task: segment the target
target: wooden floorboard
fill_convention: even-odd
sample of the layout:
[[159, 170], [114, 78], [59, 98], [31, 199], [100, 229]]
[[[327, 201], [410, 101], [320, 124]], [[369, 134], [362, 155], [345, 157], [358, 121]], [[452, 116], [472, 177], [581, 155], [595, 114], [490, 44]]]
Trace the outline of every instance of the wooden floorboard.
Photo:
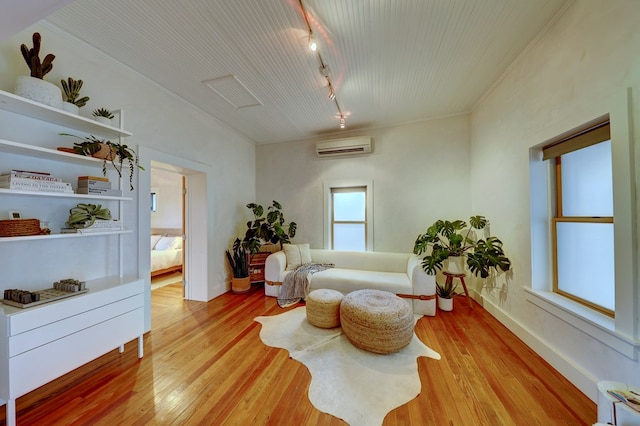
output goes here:
[[[305, 366], [289, 358], [285, 350], [264, 346], [259, 339], [260, 324], [252, 320], [257, 316], [282, 313], [274, 299], [265, 297], [261, 286], [254, 286], [247, 295], [226, 294], [207, 303], [182, 300], [181, 283], [160, 288], [152, 292], [152, 331], [145, 335], [145, 358], [137, 359], [137, 341], [128, 342], [122, 355], [117, 349], [22, 397], [17, 400], [18, 425], [35, 425], [344, 425], [342, 420], [316, 410], [307, 398], [310, 376]], [[423, 390], [415, 399], [389, 413], [383, 423], [387, 425], [589, 425], [596, 421], [596, 405], [477, 304], [471, 310], [464, 299], [458, 298], [453, 312], [439, 312], [436, 317], [422, 317], [416, 325], [416, 334], [427, 345], [442, 355], [442, 360], [420, 358], [417, 363]], [[0, 410], [0, 424], [5, 424], [4, 410]]]

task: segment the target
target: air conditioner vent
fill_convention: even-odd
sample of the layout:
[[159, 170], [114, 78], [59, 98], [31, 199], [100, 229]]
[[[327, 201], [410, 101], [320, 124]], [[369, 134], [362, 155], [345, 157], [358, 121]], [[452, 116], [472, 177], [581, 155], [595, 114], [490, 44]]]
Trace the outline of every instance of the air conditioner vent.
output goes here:
[[358, 155], [372, 152], [372, 144], [371, 137], [354, 137], [320, 142], [316, 144], [316, 154], [320, 157], [352, 155]]

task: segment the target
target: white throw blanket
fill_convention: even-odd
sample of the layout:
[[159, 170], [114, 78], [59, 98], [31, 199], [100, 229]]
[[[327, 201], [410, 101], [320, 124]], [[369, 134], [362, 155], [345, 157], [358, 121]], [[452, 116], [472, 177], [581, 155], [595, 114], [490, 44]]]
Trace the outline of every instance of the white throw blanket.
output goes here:
[[286, 275], [281, 286], [278, 298], [277, 299], [278, 305], [283, 308], [291, 306], [306, 298], [306, 297], [309, 292], [310, 282], [309, 278], [313, 273], [325, 270], [334, 267], [334, 264], [309, 263], [303, 265]]

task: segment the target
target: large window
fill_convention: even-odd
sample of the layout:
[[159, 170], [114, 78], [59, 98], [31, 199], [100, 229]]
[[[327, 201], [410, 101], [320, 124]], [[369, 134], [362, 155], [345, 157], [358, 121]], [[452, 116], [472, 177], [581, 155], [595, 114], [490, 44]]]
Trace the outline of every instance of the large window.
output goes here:
[[615, 310], [615, 281], [613, 203], [613, 181], [612, 158], [609, 123], [605, 122], [542, 149], [544, 158], [555, 163], [555, 211], [552, 219], [553, 291], [613, 317]]
[[367, 248], [367, 189], [364, 185], [357, 187], [349, 187], [331, 188], [331, 250], [365, 251]]

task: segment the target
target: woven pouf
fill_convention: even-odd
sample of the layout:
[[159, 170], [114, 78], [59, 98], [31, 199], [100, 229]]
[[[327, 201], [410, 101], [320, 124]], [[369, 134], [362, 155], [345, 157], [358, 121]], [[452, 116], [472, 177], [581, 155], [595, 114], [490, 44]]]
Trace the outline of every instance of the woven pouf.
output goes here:
[[328, 289], [319, 289], [310, 292], [306, 299], [306, 314], [308, 322], [317, 327], [324, 328], [332, 328], [340, 326], [340, 306], [343, 299], [343, 294], [337, 291]]
[[399, 297], [392, 293], [378, 290], [357, 290], [346, 295], [341, 304], [340, 313], [342, 329], [349, 341], [355, 346], [368, 351], [381, 354], [386, 354], [398, 351], [408, 345], [413, 337], [414, 327], [413, 313], [410, 305]]

